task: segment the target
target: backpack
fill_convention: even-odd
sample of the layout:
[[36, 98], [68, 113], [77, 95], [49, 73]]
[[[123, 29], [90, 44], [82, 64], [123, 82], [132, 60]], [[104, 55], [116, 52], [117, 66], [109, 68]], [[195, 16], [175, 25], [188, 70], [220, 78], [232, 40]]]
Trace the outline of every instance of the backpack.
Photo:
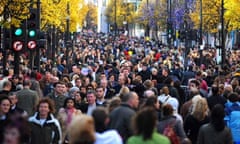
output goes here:
[[168, 125], [164, 128], [163, 135], [167, 136], [171, 143], [172, 144], [180, 144], [180, 140], [175, 131], [173, 127], [174, 126], [176, 122], [175, 123], [176, 119], [173, 123], [167, 124]]

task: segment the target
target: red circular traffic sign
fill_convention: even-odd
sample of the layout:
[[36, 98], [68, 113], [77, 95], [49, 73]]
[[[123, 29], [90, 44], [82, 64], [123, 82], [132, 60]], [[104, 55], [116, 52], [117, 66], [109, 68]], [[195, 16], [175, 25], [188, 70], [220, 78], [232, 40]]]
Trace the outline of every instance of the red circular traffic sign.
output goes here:
[[37, 46], [35, 41], [29, 41], [27, 45], [29, 49], [35, 49], [36, 47]]
[[19, 41], [15, 41], [13, 44], [13, 49], [16, 51], [21, 51], [23, 48], [23, 42]]

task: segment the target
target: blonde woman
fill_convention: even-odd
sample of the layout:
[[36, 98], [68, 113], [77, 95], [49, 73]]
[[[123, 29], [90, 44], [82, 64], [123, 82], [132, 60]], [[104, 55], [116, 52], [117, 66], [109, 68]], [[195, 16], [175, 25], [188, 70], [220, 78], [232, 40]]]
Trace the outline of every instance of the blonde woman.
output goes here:
[[115, 95], [121, 99], [123, 96], [124, 95], [130, 92], [129, 88], [127, 86], [123, 86], [120, 90], [118, 94]]
[[69, 136], [69, 144], [94, 144], [95, 140], [96, 140], [94, 124], [94, 121], [92, 117], [84, 114], [80, 116], [77, 116], [70, 124], [68, 128]]
[[190, 113], [186, 118], [185, 122], [184, 123], [184, 129], [188, 137], [192, 142], [192, 144], [196, 144], [197, 140], [198, 133], [200, 128], [203, 124], [205, 124], [209, 122], [209, 110], [207, 102], [207, 100], [199, 95], [197, 95], [192, 99], [192, 103], [193, 103], [191, 108]]

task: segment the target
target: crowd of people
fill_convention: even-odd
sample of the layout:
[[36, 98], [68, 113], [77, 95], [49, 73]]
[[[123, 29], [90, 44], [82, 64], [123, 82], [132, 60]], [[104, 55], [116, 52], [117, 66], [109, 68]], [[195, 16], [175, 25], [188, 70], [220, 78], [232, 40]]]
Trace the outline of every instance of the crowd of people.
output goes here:
[[21, 54], [19, 75], [14, 73], [13, 68], [14, 59], [11, 53], [8, 54], [7, 63], [7, 68], [3, 70], [0, 82], [0, 143], [7, 144], [122, 144], [171, 144], [230, 144], [234, 142], [240, 142], [239, 128], [236, 123], [240, 124], [240, 108], [239, 97], [240, 91], [239, 78], [240, 74], [239, 57], [240, 53], [236, 50], [227, 51], [228, 58], [226, 64], [221, 66], [217, 65], [217, 50], [213, 48], [200, 50], [196, 48], [169, 47], [156, 40], [123, 36], [107, 36], [103, 34], [79, 34], [76, 38], [76, 43], [72, 49], [68, 50], [60, 45], [55, 55], [55, 61], [47, 54], [45, 49], [41, 49], [41, 67], [30, 69], [28, 63], [26, 53]]

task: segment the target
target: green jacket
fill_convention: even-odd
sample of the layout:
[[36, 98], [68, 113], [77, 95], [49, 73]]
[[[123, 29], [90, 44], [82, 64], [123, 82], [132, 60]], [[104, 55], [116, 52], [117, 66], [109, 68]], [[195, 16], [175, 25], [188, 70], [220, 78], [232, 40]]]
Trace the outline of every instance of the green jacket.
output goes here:
[[152, 135], [152, 138], [148, 140], [144, 141], [142, 136], [140, 135], [135, 136], [131, 136], [127, 141], [127, 144], [170, 144], [170, 142], [168, 138], [167, 137], [160, 134], [156, 132], [155, 131]]

